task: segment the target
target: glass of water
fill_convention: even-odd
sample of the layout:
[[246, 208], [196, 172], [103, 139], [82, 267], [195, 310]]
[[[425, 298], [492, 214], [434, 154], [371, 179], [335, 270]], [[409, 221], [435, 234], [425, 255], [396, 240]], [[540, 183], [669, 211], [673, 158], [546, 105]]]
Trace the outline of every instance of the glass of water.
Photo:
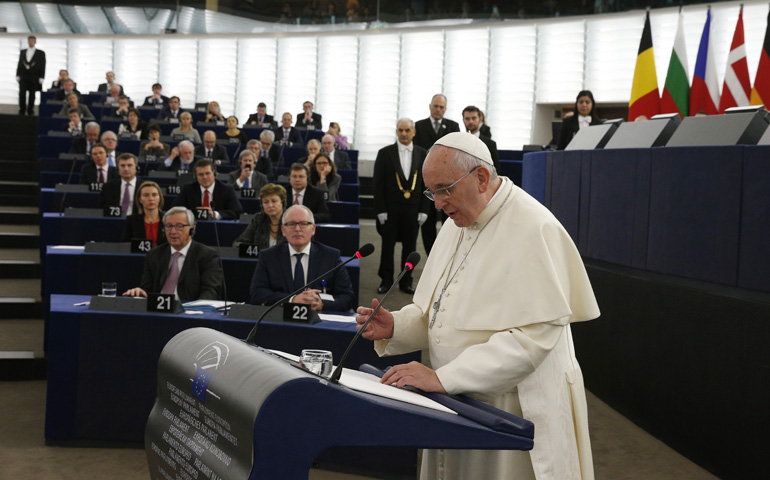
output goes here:
[[115, 297], [117, 292], [117, 286], [116, 282], [102, 282], [102, 296], [107, 297]]
[[304, 369], [310, 372], [327, 378], [331, 375], [333, 366], [332, 353], [333, 352], [325, 350], [306, 349], [301, 351], [300, 362], [300, 366]]

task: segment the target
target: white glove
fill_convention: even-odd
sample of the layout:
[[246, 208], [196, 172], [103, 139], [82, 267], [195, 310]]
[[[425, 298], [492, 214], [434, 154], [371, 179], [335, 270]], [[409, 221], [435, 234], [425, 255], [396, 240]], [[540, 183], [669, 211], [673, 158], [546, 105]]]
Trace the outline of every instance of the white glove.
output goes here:
[[20, 82], [20, 76], [16, 76], [16, 80], [19, 84]]
[[384, 224], [387, 220], [388, 214], [386, 213], [381, 213], [376, 215], [380, 224]]
[[418, 213], [417, 219], [419, 227], [420, 226], [422, 226], [425, 222], [427, 220], [428, 216], [426, 213]]

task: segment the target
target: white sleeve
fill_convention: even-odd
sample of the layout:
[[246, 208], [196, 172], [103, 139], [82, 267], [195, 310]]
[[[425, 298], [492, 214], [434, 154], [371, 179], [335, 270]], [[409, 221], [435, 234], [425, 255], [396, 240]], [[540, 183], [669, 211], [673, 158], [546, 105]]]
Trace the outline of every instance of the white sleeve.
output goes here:
[[423, 314], [422, 310], [414, 304], [410, 304], [396, 312], [392, 312], [394, 319], [394, 334], [391, 339], [375, 341], [375, 351], [381, 356], [386, 356], [402, 354], [425, 349], [428, 347], [428, 333], [427, 316]]
[[565, 330], [565, 326], [542, 323], [538, 323], [493, 334], [486, 343], [475, 345], [466, 349], [452, 361], [436, 370], [439, 379], [447, 392], [453, 394], [472, 392], [486, 393], [497, 395], [511, 391], [515, 387], [541, 364], [557, 343], [561, 335]]

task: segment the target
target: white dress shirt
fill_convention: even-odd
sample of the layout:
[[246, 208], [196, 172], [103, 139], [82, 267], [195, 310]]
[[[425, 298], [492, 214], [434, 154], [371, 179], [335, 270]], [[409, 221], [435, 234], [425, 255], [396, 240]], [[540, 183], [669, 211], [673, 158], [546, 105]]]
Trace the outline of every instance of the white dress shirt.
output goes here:
[[[411, 167], [412, 161], [413, 143], [411, 143], [407, 146], [406, 146], [399, 142], [398, 145], [398, 149], [401, 167], [405, 177], [408, 181], [410, 178]], [[405, 188], [409, 188], [407, 185]]]
[[289, 245], [289, 252], [291, 264], [292, 279], [293, 277], [296, 266], [297, 258], [293, 255], [300, 253], [304, 254], [301, 259], [302, 264], [305, 277], [301, 280], [303, 284], [307, 283], [307, 279], [309, 264], [309, 260], [311, 245], [309, 242], [303, 249], [299, 251], [295, 250], [293, 246]]

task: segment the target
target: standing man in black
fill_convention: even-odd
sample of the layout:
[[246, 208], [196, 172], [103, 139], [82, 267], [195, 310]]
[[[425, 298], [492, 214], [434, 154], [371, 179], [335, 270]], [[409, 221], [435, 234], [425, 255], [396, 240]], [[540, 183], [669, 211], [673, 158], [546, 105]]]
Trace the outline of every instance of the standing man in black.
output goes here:
[[[415, 127], [416, 132], [414, 140], [415, 144], [427, 150], [429, 150], [438, 139], [449, 133], [461, 131], [458, 123], [444, 118], [447, 104], [447, 98], [442, 94], [437, 94], [432, 97], [430, 105], [430, 117], [416, 122]], [[437, 220], [437, 211], [433, 205], [429, 205], [428, 218], [421, 228], [424, 247], [427, 253], [429, 254], [437, 234], [436, 224]]]
[[497, 172], [500, 172], [499, 156], [496, 144], [490, 137], [482, 133], [480, 128], [481, 124], [481, 111], [476, 107], [471, 105], [462, 110], [463, 122], [467, 132], [472, 134], [481, 140], [487, 147], [489, 149], [493, 164]]
[[[380, 265], [378, 273], [382, 280], [377, 293], [385, 293], [394, 281], [394, 253], [396, 241], [402, 241], [401, 265], [405, 262], [408, 255], [416, 249], [418, 230], [428, 217], [429, 202], [423, 194], [422, 164], [427, 154], [426, 150], [412, 142], [415, 135], [415, 127], [412, 119], [405, 118], [398, 120], [397, 129], [398, 142], [380, 149], [375, 161], [373, 181], [374, 187], [374, 206], [377, 217], [377, 229], [382, 238]], [[401, 279], [399, 287], [404, 293], [413, 294], [411, 271]]]
[[35, 93], [42, 90], [42, 85], [45, 75], [46, 57], [44, 51], [35, 48], [36, 42], [36, 36], [28, 36], [28, 49], [25, 49], [20, 52], [16, 75], [16, 79], [19, 84], [19, 115], [34, 115]]

